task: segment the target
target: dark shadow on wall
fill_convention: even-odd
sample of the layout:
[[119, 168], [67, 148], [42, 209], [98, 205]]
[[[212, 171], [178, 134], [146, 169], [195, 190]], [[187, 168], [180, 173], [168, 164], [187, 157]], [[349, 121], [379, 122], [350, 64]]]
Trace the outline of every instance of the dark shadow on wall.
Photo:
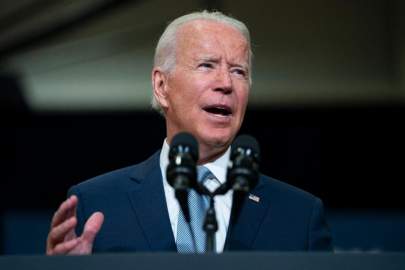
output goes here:
[[28, 106], [23, 94], [23, 89], [21, 84], [19, 80], [19, 76], [14, 74], [8, 73], [0, 73], [0, 109], [2, 114], [2, 118], [7, 116], [10, 117], [27, 114], [28, 112]]
[[[12, 181], [15, 179], [14, 171], [16, 156], [15, 157], [16, 141], [16, 131], [14, 127], [16, 123], [24, 123], [29, 114], [29, 108], [24, 98], [22, 86], [17, 75], [9, 73], [0, 73], [0, 153], [0, 170], [1, 172], [0, 183], [2, 187], [0, 194], [0, 230], [2, 229], [3, 221], [3, 214], [6, 207], [6, 198], [5, 194], [7, 193]], [[0, 235], [0, 243], [4, 242], [2, 233]], [[0, 253], [4, 247], [0, 244]]]
[[[247, 113], [246, 120], [241, 132], [251, 134], [259, 140], [263, 155], [261, 167], [262, 172], [315, 194], [323, 199], [327, 206], [335, 208], [405, 208], [399, 179], [405, 178], [400, 157], [405, 150], [405, 131], [400, 128], [405, 112], [404, 107], [344, 108], [251, 108]], [[16, 121], [8, 121], [2, 124], [3, 133], [2, 139], [7, 155], [3, 155], [9, 180], [4, 187], [9, 191], [4, 196], [5, 208], [25, 208], [28, 201], [31, 208], [56, 207], [59, 201], [64, 197], [69, 186], [99, 174], [142, 161], [159, 149], [165, 136], [165, 125], [161, 116], [151, 111], [58, 113], [54, 112], [33, 113]]]
[[[390, 243], [378, 245], [372, 241], [380, 241], [389, 228], [397, 228], [403, 224], [403, 216], [394, 214], [405, 210], [400, 179], [405, 179], [405, 173], [402, 168], [402, 159], [398, 158], [405, 150], [405, 132], [400, 127], [405, 115], [405, 106], [388, 106], [313, 108], [252, 108], [247, 111], [246, 120], [241, 132], [256, 136], [261, 146], [263, 155], [262, 172], [304, 189], [322, 198], [331, 213], [338, 213], [330, 216], [332, 229], [339, 240], [337, 249], [361, 248], [370, 249], [398, 247], [394, 237]], [[51, 213], [65, 197], [67, 189], [72, 185], [99, 174], [142, 161], [161, 147], [165, 134], [164, 121], [161, 116], [151, 111], [106, 112], [40, 112], [21, 114], [16, 119], [1, 122], [2, 165], [3, 174], [0, 201], [7, 219], [2, 222], [1, 243], [14, 243], [3, 248], [3, 252], [19, 251], [29, 253], [33, 250], [42, 252]], [[35, 236], [31, 232], [19, 233], [38, 241], [25, 246], [17, 240], [19, 236], [9, 234], [10, 228], [24, 228], [30, 222], [35, 223]], [[370, 228], [371, 240], [358, 233], [358, 241], [347, 242], [348, 228]], [[375, 226], [369, 227], [372, 221]]]

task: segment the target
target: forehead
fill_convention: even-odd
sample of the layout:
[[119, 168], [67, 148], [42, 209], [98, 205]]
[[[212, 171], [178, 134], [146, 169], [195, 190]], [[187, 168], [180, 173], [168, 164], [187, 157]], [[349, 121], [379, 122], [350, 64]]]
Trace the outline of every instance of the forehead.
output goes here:
[[240, 60], [248, 60], [249, 45], [246, 39], [239, 30], [232, 26], [227, 24], [211, 20], [195, 20], [185, 24], [179, 28], [177, 35], [177, 54], [180, 56], [185, 56], [191, 54], [213, 55], [214, 56], [217, 54], [226, 53], [228, 57], [237, 58]]

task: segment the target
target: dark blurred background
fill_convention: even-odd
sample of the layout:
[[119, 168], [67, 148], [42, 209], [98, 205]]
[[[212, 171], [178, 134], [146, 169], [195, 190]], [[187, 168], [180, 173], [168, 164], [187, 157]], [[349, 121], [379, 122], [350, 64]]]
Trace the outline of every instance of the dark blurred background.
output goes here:
[[325, 203], [336, 251], [405, 251], [405, 202], [402, 182], [405, 178], [403, 167], [405, 148], [405, 132], [402, 127], [405, 114], [405, 58], [404, 23], [405, 5], [401, 0], [383, 1], [374, 0], [254, 1], [209, 0], [147, 1], [67, 1], [28, 0], [20, 1], [2, 0], [0, 7], [0, 254], [35, 254], [44, 252], [46, 236], [52, 214], [64, 198], [69, 187], [90, 177], [141, 161], [161, 147], [165, 134], [164, 120], [149, 107], [151, 93], [150, 78], [154, 46], [167, 23], [178, 16], [195, 10], [218, 9], [245, 22], [251, 31], [254, 55], [253, 85], [250, 102], [242, 132], [255, 136], [260, 143], [263, 155], [262, 172], [306, 190], [320, 197]]

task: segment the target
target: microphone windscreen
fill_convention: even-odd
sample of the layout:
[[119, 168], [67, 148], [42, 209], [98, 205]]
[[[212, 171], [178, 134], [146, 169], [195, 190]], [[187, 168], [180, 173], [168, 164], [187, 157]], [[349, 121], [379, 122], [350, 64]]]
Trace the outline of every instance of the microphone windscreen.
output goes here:
[[199, 156], [198, 147], [198, 143], [194, 136], [191, 134], [187, 132], [180, 132], [173, 137], [171, 144], [171, 149], [175, 149], [180, 146], [185, 147], [183, 148], [188, 148], [187, 150], [195, 161], [197, 161]]
[[237, 154], [240, 148], [245, 150], [244, 151], [248, 149], [250, 149], [255, 158], [260, 159], [260, 148], [258, 143], [256, 139], [253, 137], [249, 135], [239, 135], [234, 141], [231, 146], [232, 151], [232, 155], [233, 155]]

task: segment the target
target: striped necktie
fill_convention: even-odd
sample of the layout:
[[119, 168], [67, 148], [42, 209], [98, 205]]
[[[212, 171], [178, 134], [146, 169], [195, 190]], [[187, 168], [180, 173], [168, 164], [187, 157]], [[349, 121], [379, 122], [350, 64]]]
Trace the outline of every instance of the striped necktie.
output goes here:
[[[188, 197], [188, 201], [190, 212], [191, 222], [190, 227], [187, 223], [181, 210], [180, 209], [177, 228], [177, 239], [176, 243], [178, 252], [181, 253], [190, 253], [195, 252], [202, 253], [206, 251], [205, 243], [206, 238], [205, 233], [203, 229], [203, 224], [205, 216], [206, 210], [209, 205], [209, 201], [207, 197], [199, 194], [195, 190], [190, 190]], [[203, 166], [198, 166], [198, 181], [204, 184], [206, 179], [216, 179], [213, 175], [209, 169]], [[194, 248], [193, 235], [195, 239], [195, 243], [196, 247]]]

